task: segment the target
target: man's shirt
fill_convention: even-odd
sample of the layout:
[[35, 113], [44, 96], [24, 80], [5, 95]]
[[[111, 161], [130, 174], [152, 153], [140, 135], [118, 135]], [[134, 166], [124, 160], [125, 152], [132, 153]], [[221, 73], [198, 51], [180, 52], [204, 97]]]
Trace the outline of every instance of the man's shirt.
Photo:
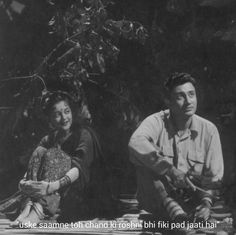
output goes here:
[[202, 185], [207, 185], [212, 182], [216, 182], [222, 179], [224, 170], [223, 158], [219, 134], [215, 125], [209, 121], [193, 114], [191, 123], [188, 129], [180, 135], [176, 130], [170, 117], [169, 110], [165, 110], [147, 117], [133, 134], [129, 143], [130, 153], [130, 158], [133, 163], [139, 166], [144, 166], [150, 168], [156, 173], [160, 175], [164, 174], [172, 165], [186, 173], [189, 171], [193, 172], [197, 175], [201, 176]]

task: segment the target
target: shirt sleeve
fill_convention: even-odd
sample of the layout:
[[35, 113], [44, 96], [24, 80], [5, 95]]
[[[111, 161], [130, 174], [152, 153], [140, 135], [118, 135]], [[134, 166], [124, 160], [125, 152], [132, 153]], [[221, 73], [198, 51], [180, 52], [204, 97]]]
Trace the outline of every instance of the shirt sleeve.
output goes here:
[[220, 137], [217, 128], [214, 126], [213, 130], [210, 136], [207, 154], [206, 155], [205, 166], [204, 166], [202, 178], [201, 183], [202, 187], [206, 190], [206, 193], [201, 192], [199, 197], [203, 200], [208, 200], [206, 201], [212, 202], [214, 198], [215, 193], [218, 191], [214, 190], [218, 188], [221, 186], [221, 181], [223, 176], [224, 170], [224, 166], [222, 150], [221, 146]]
[[129, 143], [130, 157], [131, 162], [138, 166], [142, 166], [147, 167], [152, 170], [156, 173], [160, 175], [165, 174], [167, 170], [171, 168], [172, 164], [167, 161], [167, 159], [160, 154], [160, 151], [156, 145], [157, 142], [162, 130], [163, 126], [163, 120], [157, 115], [152, 115], [146, 118], [132, 135]]
[[224, 166], [222, 150], [221, 146], [220, 137], [217, 128], [214, 126], [213, 130], [211, 134], [209, 142], [208, 149], [206, 156], [205, 164], [203, 172], [203, 180], [202, 184], [210, 184], [215, 183], [221, 181], [223, 176], [224, 170]]
[[203, 171], [203, 180], [201, 184], [206, 185], [214, 183], [221, 181], [222, 178], [224, 173], [224, 164], [222, 151], [219, 133], [216, 127], [214, 126], [213, 130], [210, 137], [207, 154], [206, 155], [205, 165]]

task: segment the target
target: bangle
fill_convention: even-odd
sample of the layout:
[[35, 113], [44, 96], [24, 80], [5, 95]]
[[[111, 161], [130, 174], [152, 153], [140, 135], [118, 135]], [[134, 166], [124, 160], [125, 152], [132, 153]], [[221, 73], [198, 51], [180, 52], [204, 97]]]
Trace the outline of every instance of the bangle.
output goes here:
[[172, 172], [174, 168], [174, 166], [172, 165], [170, 165], [166, 172], [166, 175], [170, 177], [171, 179], [172, 177]]
[[60, 188], [64, 187], [70, 184], [71, 184], [71, 180], [69, 176], [67, 175], [66, 175], [60, 179], [59, 182]]
[[46, 195], [49, 195], [49, 186], [50, 182], [49, 184], [48, 182], [46, 190]]
[[211, 199], [210, 198], [206, 198], [206, 197], [202, 199], [201, 202], [201, 203], [205, 205], [209, 208], [211, 208], [213, 204]]

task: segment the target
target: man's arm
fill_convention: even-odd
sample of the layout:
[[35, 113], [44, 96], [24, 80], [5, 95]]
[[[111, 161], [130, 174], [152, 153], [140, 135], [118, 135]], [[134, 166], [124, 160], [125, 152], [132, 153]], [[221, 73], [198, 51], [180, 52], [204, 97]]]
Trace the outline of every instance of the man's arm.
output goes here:
[[156, 114], [150, 116], [145, 119], [133, 134], [130, 140], [129, 144], [130, 156], [130, 160], [136, 165], [143, 166], [147, 167], [156, 173], [160, 175], [164, 174], [172, 168], [172, 164], [168, 162], [166, 157], [162, 156], [156, 144], [161, 133], [163, 126], [163, 122], [160, 117]]
[[209, 187], [213, 184], [218, 182], [222, 180], [223, 175], [224, 171], [224, 164], [222, 151], [220, 139], [218, 131], [216, 127], [214, 126], [210, 139], [208, 147], [208, 150], [206, 158], [205, 167], [203, 173], [204, 177], [202, 182], [203, 186], [208, 186], [209, 184]]
[[189, 187], [186, 181], [186, 177], [185, 173], [180, 170], [175, 168], [172, 163], [172, 159], [170, 162], [169, 156], [163, 156], [160, 150], [156, 144], [157, 143], [162, 131], [162, 128], [165, 128], [162, 118], [158, 114], [154, 114], [146, 118], [141, 124], [138, 128], [133, 134], [131, 138], [129, 143], [130, 155], [130, 159], [135, 165], [142, 166], [148, 168], [158, 175], [165, 175], [169, 177], [175, 187], [180, 188], [184, 188]]
[[205, 165], [203, 171], [202, 179], [201, 181], [201, 185], [208, 193], [209, 194], [200, 193], [200, 197], [203, 202], [208, 202], [212, 204], [214, 193], [215, 195], [215, 189], [219, 188], [223, 176], [224, 170], [224, 164], [222, 151], [220, 139], [218, 131], [216, 127], [214, 126], [210, 137], [208, 146], [208, 150], [206, 154]]

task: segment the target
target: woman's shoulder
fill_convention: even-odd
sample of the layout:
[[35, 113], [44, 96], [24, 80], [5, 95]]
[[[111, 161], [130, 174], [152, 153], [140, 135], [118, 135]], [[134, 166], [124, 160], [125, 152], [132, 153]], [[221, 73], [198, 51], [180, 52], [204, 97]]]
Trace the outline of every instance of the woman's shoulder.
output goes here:
[[86, 126], [81, 126], [83, 127], [79, 127], [73, 130], [73, 135], [76, 139], [85, 140], [83, 139], [91, 140], [93, 139], [95, 135], [96, 135], [94, 130], [90, 127]]

